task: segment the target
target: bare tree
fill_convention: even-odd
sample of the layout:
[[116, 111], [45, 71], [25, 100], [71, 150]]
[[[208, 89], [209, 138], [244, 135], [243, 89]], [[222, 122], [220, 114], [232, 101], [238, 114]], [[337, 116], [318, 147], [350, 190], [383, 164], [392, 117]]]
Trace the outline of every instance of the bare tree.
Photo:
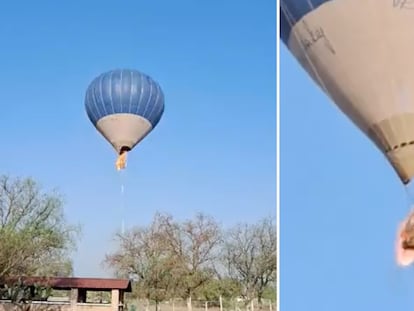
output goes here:
[[261, 305], [264, 291], [269, 284], [276, 281], [276, 226], [272, 218], [265, 218], [256, 224], [240, 224], [227, 232], [223, 250], [223, 258], [228, 272], [231, 277], [239, 282], [244, 288], [244, 295], [248, 303], [256, 294]]
[[136, 227], [129, 230], [124, 234], [116, 234], [116, 239], [119, 244], [117, 251], [106, 256], [104, 263], [108, 266], [115, 269], [117, 276], [132, 278], [136, 280], [136, 295], [149, 300], [155, 300], [157, 311], [159, 306], [159, 302], [167, 298], [169, 292], [175, 284], [172, 275], [175, 267], [173, 259], [169, 255], [164, 238], [161, 233], [160, 220], [164, 217], [157, 213], [149, 227]]
[[10, 275], [38, 275], [47, 272], [51, 274], [66, 275], [72, 271], [72, 265], [68, 259], [68, 252], [74, 249], [76, 238], [79, 228], [68, 224], [63, 214], [63, 201], [60, 195], [55, 192], [49, 193], [43, 192], [38, 184], [30, 178], [23, 179], [0, 176], [0, 278]]
[[217, 251], [221, 241], [221, 230], [219, 224], [211, 217], [198, 213], [194, 218], [180, 223], [176, 221], [170, 216], [164, 215], [161, 220], [162, 228], [162, 232], [169, 251], [175, 263], [174, 276], [182, 290], [182, 294], [183, 298], [187, 299], [187, 307], [189, 311], [192, 311], [192, 297], [197, 289], [202, 286], [213, 277], [214, 269], [214, 262], [217, 256]]

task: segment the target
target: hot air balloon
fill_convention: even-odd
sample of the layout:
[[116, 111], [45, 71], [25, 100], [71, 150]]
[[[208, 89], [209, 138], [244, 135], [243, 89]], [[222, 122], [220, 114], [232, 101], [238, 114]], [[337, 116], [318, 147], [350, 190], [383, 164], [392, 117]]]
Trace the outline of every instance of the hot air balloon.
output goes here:
[[89, 86], [86, 92], [85, 101], [85, 108], [89, 119], [96, 128], [113, 147], [118, 155], [115, 167], [119, 170], [125, 168], [126, 164], [126, 155], [155, 128], [162, 116], [164, 111], [164, 96], [159, 84], [150, 77], [136, 70], [122, 69], [124, 70], [114, 70], [103, 73], [94, 79]]
[[[301, 65], [344, 114], [348, 116], [361, 131], [366, 134], [385, 156], [405, 186], [414, 178], [414, 72], [411, 60], [414, 53], [414, 5], [410, 1], [366, 0], [281, 0], [280, 15], [281, 39]], [[404, 265], [414, 262], [414, 251], [408, 247], [401, 249], [405, 245], [401, 240], [399, 255], [404, 251]], [[410, 216], [399, 231], [399, 240], [409, 233], [414, 236], [414, 230], [409, 231]]]

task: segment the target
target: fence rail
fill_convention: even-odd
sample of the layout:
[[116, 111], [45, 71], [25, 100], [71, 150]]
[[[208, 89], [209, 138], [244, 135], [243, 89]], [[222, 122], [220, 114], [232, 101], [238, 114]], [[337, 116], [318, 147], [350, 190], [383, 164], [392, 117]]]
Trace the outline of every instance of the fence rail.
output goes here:
[[[202, 300], [192, 300], [192, 304], [191, 311], [276, 311], [276, 303], [268, 299], [262, 299], [261, 305], [256, 298], [250, 302], [246, 302], [240, 299], [235, 299], [227, 300], [223, 299], [221, 300], [214, 300], [210, 301]], [[190, 311], [187, 306], [185, 301], [181, 299], [172, 299], [168, 301], [159, 302], [158, 306], [158, 310], [156, 310], [156, 304], [152, 301], [149, 302], [144, 300], [126, 300], [126, 311]]]

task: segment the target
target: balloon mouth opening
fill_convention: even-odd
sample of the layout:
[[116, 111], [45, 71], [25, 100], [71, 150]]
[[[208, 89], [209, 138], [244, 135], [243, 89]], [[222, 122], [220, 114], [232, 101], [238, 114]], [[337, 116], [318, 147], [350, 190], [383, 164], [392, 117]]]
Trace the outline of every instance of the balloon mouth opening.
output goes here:
[[130, 147], [126, 146], [122, 146], [120, 149], [119, 154], [121, 155], [126, 152], [128, 152], [132, 149]]

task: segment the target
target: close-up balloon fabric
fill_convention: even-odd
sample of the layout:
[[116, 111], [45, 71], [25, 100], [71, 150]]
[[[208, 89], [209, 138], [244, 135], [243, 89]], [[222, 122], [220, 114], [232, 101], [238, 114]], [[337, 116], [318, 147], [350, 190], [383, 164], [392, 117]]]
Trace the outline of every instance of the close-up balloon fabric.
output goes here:
[[155, 128], [163, 115], [164, 109], [164, 96], [159, 84], [150, 77], [136, 70], [122, 69], [105, 72], [93, 80], [86, 91], [85, 102], [85, 108], [88, 116], [91, 122], [102, 135], [113, 147], [119, 156], [116, 163], [116, 168], [119, 169], [125, 168], [127, 152], [131, 150]]
[[[368, 0], [280, 0], [280, 37], [291, 53], [317, 84], [337, 106], [380, 150], [394, 169], [402, 183], [407, 187], [414, 176], [414, 68], [411, 61], [414, 54], [414, 37], [411, 32], [414, 27], [414, 4], [410, 1]], [[407, 239], [414, 239], [413, 225], [409, 220], [414, 217], [411, 213], [398, 229], [396, 258], [399, 264], [405, 266], [414, 262], [414, 245], [407, 246]]]
[[377, 146], [385, 155], [405, 185], [414, 177], [414, 71], [410, 60], [414, 54], [414, 37], [410, 31], [403, 31], [414, 27], [414, 11], [404, 7], [403, 1], [375, 0], [281, 0], [281, 38], [290, 51], [314, 80], [334, 102]]

